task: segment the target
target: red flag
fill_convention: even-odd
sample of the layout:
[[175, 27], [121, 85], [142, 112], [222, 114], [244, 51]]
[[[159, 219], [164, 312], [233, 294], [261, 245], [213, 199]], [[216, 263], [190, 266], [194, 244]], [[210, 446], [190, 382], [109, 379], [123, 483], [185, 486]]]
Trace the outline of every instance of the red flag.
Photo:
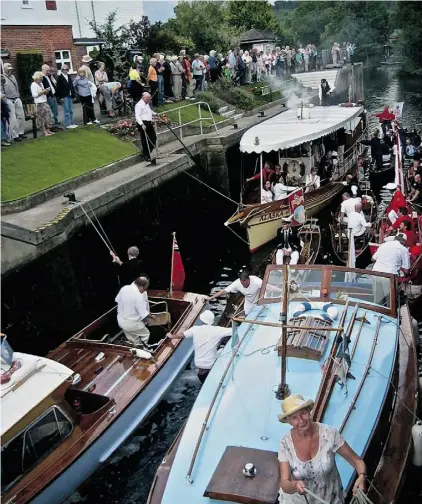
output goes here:
[[386, 211], [386, 216], [392, 210], [394, 210], [397, 214], [399, 207], [404, 207], [408, 208], [408, 205], [405, 198], [403, 194], [400, 190], [396, 190], [394, 194], [392, 199], [389, 204]]
[[291, 225], [295, 226], [303, 224], [306, 220], [306, 214], [304, 204], [304, 196], [303, 189], [295, 191], [288, 195], [288, 199], [290, 212], [291, 216]]
[[183, 291], [184, 284], [185, 280], [185, 272], [181, 256], [178, 245], [176, 240], [175, 233], [173, 233], [173, 240], [172, 259], [171, 282], [171, 289], [169, 290]]

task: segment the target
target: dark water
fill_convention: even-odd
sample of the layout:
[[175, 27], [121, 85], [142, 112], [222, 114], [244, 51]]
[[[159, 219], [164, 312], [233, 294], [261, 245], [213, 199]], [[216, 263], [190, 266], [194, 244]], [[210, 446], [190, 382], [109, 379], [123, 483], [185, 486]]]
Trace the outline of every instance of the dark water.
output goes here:
[[[169, 270], [171, 247], [171, 232], [176, 231], [187, 275], [186, 289], [194, 292], [205, 293], [222, 288], [235, 278], [239, 268], [250, 261], [247, 247], [222, 224], [235, 209], [233, 205], [182, 174], [178, 179], [169, 182], [146, 195], [136, 198], [122, 208], [101, 219], [102, 224], [118, 253], [122, 256], [129, 245], [138, 245], [155, 288], [167, 288], [169, 281]], [[39, 260], [3, 279], [2, 300], [2, 330], [8, 334], [12, 345], [16, 350], [43, 354], [111, 307], [118, 286], [107, 250], [93, 230], [89, 228], [76, 234], [66, 243]], [[188, 369], [182, 374], [164, 400], [145, 425], [135, 431], [129, 440], [67, 501], [89, 503], [101, 500], [102, 504], [144, 504], [157, 467], [189, 413], [199, 389], [199, 385], [194, 370]], [[387, 104], [397, 101], [405, 101], [404, 123], [411, 127], [422, 122], [422, 96], [419, 82], [399, 79], [390, 69], [367, 71], [365, 89], [367, 110], [378, 113]], [[235, 148], [227, 153], [231, 184], [232, 197], [238, 200], [238, 184], [240, 169], [240, 156]], [[330, 251], [328, 246], [321, 253], [321, 262], [332, 262]], [[212, 308], [218, 315], [223, 307], [223, 301], [217, 301]]]

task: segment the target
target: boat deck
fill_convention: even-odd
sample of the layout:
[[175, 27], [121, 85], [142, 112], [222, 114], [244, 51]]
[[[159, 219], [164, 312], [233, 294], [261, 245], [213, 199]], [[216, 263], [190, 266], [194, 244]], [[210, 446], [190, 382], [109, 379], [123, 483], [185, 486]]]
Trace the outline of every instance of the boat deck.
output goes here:
[[[225, 379], [224, 387], [218, 396], [196, 459], [192, 474], [193, 484], [185, 484], [188, 471], [200, 432], [218, 383], [231, 357], [230, 341], [214, 366], [199, 395], [185, 428], [169, 477], [162, 503], [167, 504], [173, 503], [176, 497], [179, 502], [205, 503], [211, 501], [203, 494], [227, 446], [240, 446], [277, 452], [280, 438], [290, 429], [290, 425], [278, 423], [277, 416], [280, 412], [281, 401], [277, 400], [274, 393], [280, 381], [281, 363], [275, 347], [280, 337], [280, 328], [242, 324], [239, 330], [239, 338], [245, 337], [238, 356]], [[376, 337], [379, 313], [367, 312], [367, 318], [370, 324], [364, 324], [354, 350], [350, 372], [355, 378], [347, 380], [347, 389], [336, 383], [321, 421], [340, 430], [349, 444], [358, 454], [363, 455], [370, 440], [387, 393], [397, 351], [398, 337], [396, 318], [382, 316], [381, 329]], [[316, 398], [323, 374], [322, 365], [327, 358], [335, 336], [331, 331], [322, 357], [319, 361], [293, 357], [287, 357], [287, 382], [291, 392], [300, 394], [307, 398]], [[278, 303], [258, 307], [247, 317], [275, 323], [279, 321], [280, 307]], [[345, 489], [351, 484], [353, 477], [353, 468], [338, 456], [337, 462], [342, 481]], [[355, 324], [349, 348], [354, 346], [360, 324]], [[297, 302], [291, 301], [289, 307], [289, 319], [295, 309]], [[337, 325], [345, 306], [338, 306], [339, 316], [332, 326]], [[345, 321], [346, 327], [354, 310], [349, 308]], [[366, 310], [358, 309], [358, 317], [362, 316]]]

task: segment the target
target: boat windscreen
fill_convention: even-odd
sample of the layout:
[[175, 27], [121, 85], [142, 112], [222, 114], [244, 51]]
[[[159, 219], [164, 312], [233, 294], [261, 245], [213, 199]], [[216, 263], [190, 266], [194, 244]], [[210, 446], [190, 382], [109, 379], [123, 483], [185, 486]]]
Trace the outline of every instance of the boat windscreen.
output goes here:
[[[289, 299], [316, 300], [320, 301], [325, 300], [334, 302], [338, 300], [356, 300], [362, 303], [379, 306], [389, 310], [392, 306], [392, 280], [390, 276], [384, 276], [361, 270], [353, 270], [328, 265], [324, 267], [310, 267], [292, 266], [288, 267], [289, 283]], [[281, 299], [284, 285], [282, 267], [268, 266], [263, 283], [263, 303]]]

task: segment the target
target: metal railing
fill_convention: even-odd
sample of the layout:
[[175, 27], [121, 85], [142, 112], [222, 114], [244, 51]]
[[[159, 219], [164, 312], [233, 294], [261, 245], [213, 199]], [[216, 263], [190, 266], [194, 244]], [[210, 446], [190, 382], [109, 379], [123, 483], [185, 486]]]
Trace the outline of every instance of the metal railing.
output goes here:
[[[168, 114], [174, 115], [177, 111], [178, 119], [178, 125], [171, 125], [172, 130], [180, 130], [180, 138], [183, 139], [183, 127], [195, 124], [199, 122], [200, 134], [203, 135], [203, 121], [207, 121], [212, 120], [215, 131], [219, 135], [217, 124], [208, 103], [203, 101], [200, 101], [192, 103], [183, 106], [168, 110], [164, 112], [157, 114], [160, 116]], [[192, 120], [187, 122], [182, 122], [182, 115], [181, 111], [190, 107], [198, 107], [198, 118]], [[203, 117], [201, 108], [204, 104], [210, 114], [209, 118], [208, 116]], [[157, 136], [165, 133], [168, 130], [164, 129], [161, 131], [157, 131]]]

